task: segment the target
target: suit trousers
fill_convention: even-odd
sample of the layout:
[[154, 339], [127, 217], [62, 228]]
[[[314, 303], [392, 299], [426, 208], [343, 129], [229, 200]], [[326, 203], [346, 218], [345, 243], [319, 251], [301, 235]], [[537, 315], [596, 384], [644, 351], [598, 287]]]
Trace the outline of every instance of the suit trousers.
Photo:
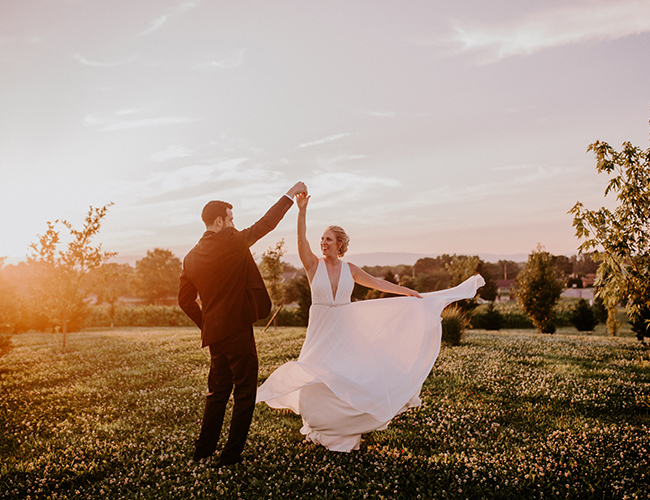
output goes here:
[[208, 382], [208, 391], [200, 435], [196, 443], [196, 457], [205, 457], [213, 454], [216, 449], [220, 436], [227, 404], [231, 394], [233, 392], [234, 404], [228, 440], [221, 454], [220, 461], [233, 462], [239, 460], [244, 447], [254, 411], [257, 387], [258, 359], [252, 325], [247, 328], [225, 339], [209, 345], [211, 360]]

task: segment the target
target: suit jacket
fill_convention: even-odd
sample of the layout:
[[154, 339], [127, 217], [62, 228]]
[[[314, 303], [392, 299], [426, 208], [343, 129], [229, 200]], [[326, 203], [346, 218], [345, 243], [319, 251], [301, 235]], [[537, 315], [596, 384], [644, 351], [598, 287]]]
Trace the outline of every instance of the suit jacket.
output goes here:
[[[262, 278], [249, 249], [250, 246], [275, 228], [293, 203], [286, 195], [273, 205], [263, 217], [250, 227], [241, 231], [228, 227], [218, 232], [206, 231], [195, 247], [184, 258], [178, 298], [180, 307], [199, 327], [202, 333], [202, 347], [227, 338], [248, 327], [258, 319], [266, 317], [270, 311], [271, 303]], [[201, 307], [197, 302], [197, 293], [201, 301]]]

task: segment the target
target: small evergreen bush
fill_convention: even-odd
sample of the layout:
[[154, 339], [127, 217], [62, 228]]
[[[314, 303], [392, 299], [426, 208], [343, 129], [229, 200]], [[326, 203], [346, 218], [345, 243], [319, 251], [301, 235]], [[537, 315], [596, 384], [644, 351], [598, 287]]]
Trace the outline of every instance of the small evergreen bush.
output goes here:
[[474, 311], [471, 321], [473, 329], [474, 328], [489, 330], [500, 330], [503, 323], [503, 315], [498, 311], [493, 302], [490, 302], [487, 307], [478, 309]]
[[459, 307], [453, 305], [443, 310], [441, 317], [442, 319], [442, 342], [448, 345], [456, 346], [460, 344], [465, 330], [469, 325], [469, 320]]
[[592, 308], [585, 299], [580, 299], [575, 306], [570, 317], [571, 324], [579, 331], [593, 331], [598, 322]]

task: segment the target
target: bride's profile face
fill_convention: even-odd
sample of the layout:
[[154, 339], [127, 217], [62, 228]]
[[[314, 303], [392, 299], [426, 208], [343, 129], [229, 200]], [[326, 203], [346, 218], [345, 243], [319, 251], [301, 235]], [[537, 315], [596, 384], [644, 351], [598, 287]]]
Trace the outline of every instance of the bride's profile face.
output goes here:
[[337, 241], [335, 234], [330, 230], [323, 232], [320, 243], [322, 255], [326, 256], [337, 257], [342, 244], [341, 242]]

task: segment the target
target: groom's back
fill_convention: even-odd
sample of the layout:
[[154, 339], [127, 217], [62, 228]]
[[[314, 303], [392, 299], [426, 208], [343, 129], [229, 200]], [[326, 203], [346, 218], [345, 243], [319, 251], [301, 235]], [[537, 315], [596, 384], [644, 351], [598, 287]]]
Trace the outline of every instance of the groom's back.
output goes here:
[[249, 249], [240, 232], [233, 228], [228, 228], [217, 233], [208, 230], [198, 243], [187, 255], [184, 260], [184, 274], [197, 289], [202, 305], [203, 326], [202, 331], [202, 342], [203, 346], [225, 338], [249, 326], [256, 319], [251, 317], [251, 312], [247, 306], [247, 276], [252, 272], [259, 274]]

